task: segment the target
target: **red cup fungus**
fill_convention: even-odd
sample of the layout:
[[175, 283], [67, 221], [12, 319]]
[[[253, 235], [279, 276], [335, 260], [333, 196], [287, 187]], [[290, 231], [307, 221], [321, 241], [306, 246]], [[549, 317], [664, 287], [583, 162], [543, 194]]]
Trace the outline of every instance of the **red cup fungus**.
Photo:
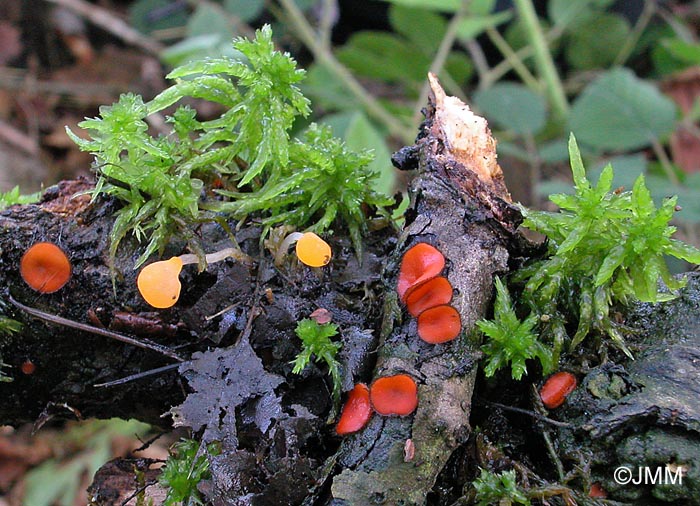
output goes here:
[[418, 327], [418, 335], [424, 341], [433, 344], [438, 344], [447, 342], [456, 338], [461, 331], [461, 323], [460, 316], [457, 310], [451, 306], [447, 305], [441, 305], [423, 311], [418, 317], [417, 323]]
[[412, 247], [404, 254], [400, 268], [397, 285], [397, 290], [400, 300], [404, 302], [409, 291], [413, 288], [428, 280], [437, 276], [443, 269], [445, 265], [445, 258], [436, 248], [429, 244], [425, 243], [419, 243]]
[[359, 383], [349, 392], [348, 397], [344, 405], [338, 422], [336, 426], [336, 433], [339, 435], [347, 435], [358, 431], [365, 427], [371, 417], [372, 411], [369, 390], [365, 384]]
[[567, 397], [577, 386], [577, 381], [574, 375], [568, 372], [561, 371], [554, 374], [547, 379], [540, 390], [540, 397], [545, 407], [549, 409], [554, 409], [562, 405]]
[[41, 293], [54, 293], [63, 287], [70, 279], [72, 270], [70, 262], [67, 256], [57, 245], [47, 242], [39, 242], [30, 247], [23, 256], [20, 262], [20, 273], [24, 281], [33, 289]]
[[391, 376], [387, 376], [376, 379], [372, 384], [370, 388], [370, 400], [373, 407], [376, 412], [382, 415], [389, 415], [406, 416], [411, 414], [418, 406], [417, 386], [413, 378], [405, 374], [398, 374]]
[[589, 497], [596, 498], [607, 498], [607, 493], [600, 483], [595, 482], [591, 484], [589, 491]]
[[417, 317], [424, 311], [433, 307], [447, 304], [451, 301], [453, 293], [453, 288], [447, 279], [441, 276], [437, 276], [417, 286], [410, 291], [406, 298], [406, 305], [409, 312], [412, 316]]
[[20, 369], [23, 374], [27, 375], [31, 375], [35, 372], [36, 368], [35, 364], [30, 360], [28, 359], [21, 364]]

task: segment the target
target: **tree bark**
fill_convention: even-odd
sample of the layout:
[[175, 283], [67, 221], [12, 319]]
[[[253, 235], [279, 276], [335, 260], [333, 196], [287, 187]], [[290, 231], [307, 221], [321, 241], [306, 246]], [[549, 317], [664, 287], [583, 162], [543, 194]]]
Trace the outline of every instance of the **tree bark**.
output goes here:
[[[338, 461], [344, 470], [333, 479], [332, 494], [338, 504], [366, 505], [374, 503], [416, 505], [424, 504], [428, 493], [453, 451], [467, 440], [472, 396], [480, 354], [475, 321], [485, 317], [491, 301], [494, 275], [508, 272], [509, 247], [516, 243], [515, 232], [522, 218], [512, 204], [496, 159], [495, 142], [483, 119], [473, 114], [465, 104], [452, 97], [446, 97], [435, 77], [431, 76], [431, 95], [425, 122], [415, 145], [400, 152], [396, 158], [400, 169], [419, 169], [410, 187], [411, 203], [406, 225], [387, 273], [392, 288], [396, 286], [396, 277], [402, 254], [415, 243], [426, 242], [436, 247], [447, 259], [446, 275], [456, 292], [452, 304], [460, 314], [463, 329], [457, 340], [435, 346], [421, 341], [416, 334], [416, 321], [402, 312], [393, 289], [385, 304], [385, 319], [374, 377], [406, 372], [418, 381], [419, 403], [415, 416], [401, 418], [375, 417], [368, 428], [344, 443]], [[404, 447], [410, 439], [416, 454], [410, 459], [404, 457]]]

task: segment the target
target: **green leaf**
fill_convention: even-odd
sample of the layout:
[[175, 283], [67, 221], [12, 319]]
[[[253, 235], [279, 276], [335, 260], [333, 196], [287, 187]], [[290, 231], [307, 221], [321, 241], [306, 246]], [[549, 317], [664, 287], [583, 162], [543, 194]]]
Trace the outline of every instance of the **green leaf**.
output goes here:
[[224, 0], [223, 6], [226, 11], [231, 13], [238, 17], [242, 22], [250, 22], [259, 17], [263, 10], [264, 6], [264, 0]]
[[431, 61], [430, 57], [414, 46], [396, 35], [384, 32], [368, 31], [355, 33], [342, 48], [337, 51], [337, 56], [340, 61], [356, 74], [370, 78], [379, 79], [389, 82], [396, 82], [413, 83], [417, 87], [424, 82]]
[[396, 173], [391, 161], [391, 152], [384, 141], [384, 137], [367, 118], [362, 112], [355, 112], [352, 117], [344, 136], [348, 148], [357, 151], [371, 149], [374, 155], [373, 159], [367, 166], [367, 171], [378, 174], [373, 184], [373, 189], [381, 194], [389, 196], [393, 194], [396, 182]]
[[481, 109], [488, 120], [493, 121], [502, 129], [521, 135], [528, 134], [534, 135], [544, 127], [546, 119], [546, 107], [544, 97], [531, 91], [523, 85], [516, 83], [501, 82], [487, 89], [478, 91], [474, 97], [475, 104]]
[[668, 51], [670, 55], [677, 59], [686, 63], [696, 65], [700, 64], [700, 44], [688, 42], [677, 38], [672, 39], [668, 38], [661, 41], [661, 45]]
[[433, 55], [438, 49], [447, 27], [447, 22], [444, 17], [430, 10], [418, 8], [411, 8], [400, 5], [392, 5], [389, 9], [389, 20], [391, 25], [394, 30], [408, 40], [427, 55]]
[[559, 27], [567, 27], [573, 30], [577, 30], [580, 25], [589, 21], [591, 17], [595, 16], [598, 12], [602, 11], [616, 0], [578, 0], [574, 1], [568, 0], [550, 0], [547, 5], [549, 17], [553, 24]]
[[217, 5], [206, 3], [199, 3], [187, 22], [187, 33], [188, 37], [205, 35], [218, 34], [222, 40], [230, 40], [234, 35], [229, 22], [222, 14], [221, 8]]
[[581, 70], [589, 70], [607, 67], [614, 62], [620, 49], [630, 34], [630, 26], [626, 19], [618, 15], [605, 13], [593, 17], [584, 24], [580, 25], [571, 35], [565, 48], [566, 60], [575, 68]]
[[129, 6], [129, 21], [131, 26], [138, 31], [147, 35], [154, 31], [171, 29], [178, 27], [182, 27], [186, 25], [189, 15], [188, 11], [185, 4], [178, 8], [174, 9], [171, 0], [137, 0]]
[[453, 13], [459, 10], [462, 4], [462, 0], [382, 0], [392, 4], [415, 8], [420, 8], [435, 11]]
[[639, 79], [629, 69], [617, 68], [604, 74], [585, 88], [573, 105], [570, 117], [570, 126], [580, 141], [598, 149], [629, 150], [647, 146], [653, 141], [657, 141], [672, 132], [676, 123], [676, 108], [673, 102], [658, 91], [654, 86]]
[[512, 19], [513, 15], [511, 11], [503, 11], [498, 13], [490, 15], [471, 15], [467, 16], [458, 23], [457, 30], [457, 35], [460, 40], [467, 41], [473, 39], [489, 28], [498, 26]]

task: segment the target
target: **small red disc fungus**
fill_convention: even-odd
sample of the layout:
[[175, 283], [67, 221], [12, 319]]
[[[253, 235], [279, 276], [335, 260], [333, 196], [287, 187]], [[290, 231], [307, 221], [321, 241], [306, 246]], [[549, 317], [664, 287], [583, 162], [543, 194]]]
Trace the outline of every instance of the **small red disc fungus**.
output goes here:
[[449, 281], [444, 277], [438, 276], [423, 283], [410, 290], [406, 298], [406, 305], [410, 314], [415, 317], [419, 316], [423, 311], [436, 306], [448, 304], [452, 300], [453, 289]]
[[359, 383], [349, 392], [347, 400], [343, 407], [339, 420], [336, 426], [336, 433], [340, 435], [344, 435], [356, 432], [362, 429], [368, 422], [372, 413], [369, 390], [365, 384]]
[[377, 413], [384, 415], [392, 415], [405, 416], [411, 414], [416, 408], [418, 404], [417, 386], [413, 378], [405, 374], [399, 374], [379, 378], [372, 383], [370, 390], [370, 397], [371, 403]]
[[33, 289], [41, 293], [54, 293], [64, 286], [71, 277], [71, 265], [67, 256], [57, 245], [47, 242], [39, 242], [30, 247], [23, 256], [20, 262], [20, 273], [24, 281]]
[[407, 251], [403, 257], [399, 272], [397, 287], [397, 291], [401, 301], [405, 301], [406, 296], [411, 289], [436, 276], [442, 271], [445, 265], [445, 258], [436, 248], [426, 243], [418, 243]]
[[456, 309], [448, 305], [440, 305], [423, 311], [418, 317], [417, 324], [417, 331], [420, 338], [426, 342], [433, 344], [438, 344], [450, 341], [456, 338], [461, 331], [461, 322], [459, 314]]
[[589, 491], [589, 497], [596, 498], [607, 498], [607, 493], [600, 483], [595, 482], [591, 484]]
[[21, 364], [20, 369], [23, 374], [27, 375], [31, 375], [35, 372], [36, 368], [35, 364], [30, 360], [28, 359]]
[[540, 397], [545, 407], [549, 409], [554, 409], [562, 405], [565, 399], [577, 386], [577, 381], [574, 375], [568, 372], [557, 372], [548, 378], [540, 390]]

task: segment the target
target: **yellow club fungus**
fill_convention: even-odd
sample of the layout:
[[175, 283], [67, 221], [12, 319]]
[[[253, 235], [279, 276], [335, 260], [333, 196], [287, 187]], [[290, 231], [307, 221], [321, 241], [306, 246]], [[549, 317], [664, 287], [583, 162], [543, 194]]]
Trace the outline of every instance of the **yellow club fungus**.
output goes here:
[[[172, 257], [168, 260], [154, 262], [143, 268], [137, 278], [137, 286], [142, 296], [148, 304], [156, 308], [163, 309], [171, 307], [176, 303], [180, 296], [181, 286], [179, 275], [184, 265], [198, 263], [199, 259], [195, 254], [187, 254], [176, 257]], [[228, 248], [205, 256], [207, 264], [214, 263], [232, 257], [248, 263], [250, 259], [237, 248]]]
[[290, 245], [296, 243], [295, 249], [298, 259], [307, 266], [314, 267], [322, 267], [328, 264], [331, 260], [332, 252], [329, 244], [313, 232], [307, 232], [303, 233], [295, 232], [288, 235], [281, 244], [275, 257], [275, 264], [280, 265]]

